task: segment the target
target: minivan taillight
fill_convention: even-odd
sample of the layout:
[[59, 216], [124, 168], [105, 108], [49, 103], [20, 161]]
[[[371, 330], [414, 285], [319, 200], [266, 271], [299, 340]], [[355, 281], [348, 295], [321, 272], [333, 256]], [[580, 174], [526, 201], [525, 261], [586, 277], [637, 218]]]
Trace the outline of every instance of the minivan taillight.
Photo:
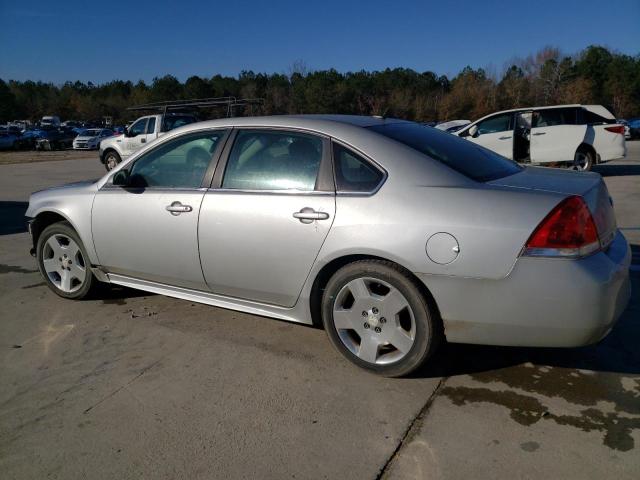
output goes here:
[[605, 127], [605, 130], [617, 134], [624, 134], [625, 132], [625, 127], [622, 125], [616, 125], [618, 126]]
[[537, 227], [527, 242], [523, 251], [523, 255], [530, 256], [577, 257], [585, 256], [595, 252], [600, 249], [600, 242], [596, 225], [587, 205], [580, 196], [572, 196], [559, 203]]

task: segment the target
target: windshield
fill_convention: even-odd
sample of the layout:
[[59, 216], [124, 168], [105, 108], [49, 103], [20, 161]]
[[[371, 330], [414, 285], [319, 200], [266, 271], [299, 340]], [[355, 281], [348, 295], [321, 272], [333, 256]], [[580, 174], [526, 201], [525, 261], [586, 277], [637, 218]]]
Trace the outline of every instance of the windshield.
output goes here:
[[486, 182], [514, 174], [522, 170], [518, 164], [487, 149], [452, 134], [416, 123], [410, 122], [401, 122], [371, 126], [367, 128], [412, 148], [446, 165], [456, 171], [478, 182]]
[[79, 135], [84, 136], [91, 137], [98, 136], [100, 132], [100, 130], [96, 129], [89, 129], [80, 133]]

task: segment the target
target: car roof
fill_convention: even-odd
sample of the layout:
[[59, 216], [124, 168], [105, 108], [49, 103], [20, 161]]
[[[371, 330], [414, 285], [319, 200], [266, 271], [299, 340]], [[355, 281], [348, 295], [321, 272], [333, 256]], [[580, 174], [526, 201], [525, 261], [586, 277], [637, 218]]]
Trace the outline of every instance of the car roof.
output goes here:
[[515, 112], [524, 111], [535, 111], [548, 109], [565, 108], [570, 108], [583, 107], [586, 105], [578, 104], [564, 104], [562, 105], [554, 105], [535, 107], [523, 107], [505, 110], [499, 111], [494, 112], [481, 118], [489, 116], [498, 114]]
[[210, 127], [265, 127], [296, 128], [312, 130], [330, 135], [335, 131], [351, 127], [358, 127], [362, 128], [393, 123], [404, 123], [408, 121], [392, 118], [386, 118], [374, 116], [342, 115], [307, 114], [294, 115], [253, 116], [245, 117], [233, 117], [197, 122], [180, 128], [181, 131]]

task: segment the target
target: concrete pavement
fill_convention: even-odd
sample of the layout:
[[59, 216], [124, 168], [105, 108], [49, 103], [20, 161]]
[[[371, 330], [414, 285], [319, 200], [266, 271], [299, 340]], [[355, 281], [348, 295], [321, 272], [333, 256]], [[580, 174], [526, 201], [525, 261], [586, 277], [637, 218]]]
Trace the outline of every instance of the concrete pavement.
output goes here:
[[[46, 288], [29, 253], [29, 239], [20, 220], [30, 191], [47, 186], [100, 176], [104, 170], [95, 158], [0, 166], [0, 385], [0, 470], [5, 478], [275, 478], [541, 478], [636, 478], [640, 468], [640, 371], [638, 293], [616, 329], [599, 345], [573, 350], [527, 349], [448, 345], [414, 378], [394, 380], [379, 378], [351, 366], [334, 351], [321, 330], [114, 287], [98, 299], [79, 302], [64, 301]], [[620, 225], [638, 252], [640, 239], [640, 142], [633, 142], [628, 161], [599, 166], [613, 195]], [[640, 286], [634, 273], [634, 290]]]

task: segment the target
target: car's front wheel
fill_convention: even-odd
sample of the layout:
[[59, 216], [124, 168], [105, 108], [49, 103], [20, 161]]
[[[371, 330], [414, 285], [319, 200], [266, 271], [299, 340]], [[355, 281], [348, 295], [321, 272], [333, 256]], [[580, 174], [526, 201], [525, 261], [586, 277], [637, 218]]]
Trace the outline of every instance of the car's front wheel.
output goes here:
[[86, 297], [95, 286], [97, 282], [92, 273], [86, 251], [78, 235], [68, 222], [59, 222], [46, 227], [37, 240], [36, 255], [39, 268], [49, 288], [62, 297], [72, 299], [80, 299]]
[[327, 283], [322, 299], [322, 312], [324, 327], [333, 345], [346, 357], [356, 365], [385, 376], [394, 377], [407, 375], [421, 366], [435, 350], [442, 336], [439, 320], [414, 279], [398, 265], [380, 260], [364, 260], [351, 263], [338, 270]]
[[105, 162], [104, 160], [105, 167], [107, 171], [110, 171], [116, 167], [121, 161], [121, 159], [117, 152], [111, 151], [105, 155]]

